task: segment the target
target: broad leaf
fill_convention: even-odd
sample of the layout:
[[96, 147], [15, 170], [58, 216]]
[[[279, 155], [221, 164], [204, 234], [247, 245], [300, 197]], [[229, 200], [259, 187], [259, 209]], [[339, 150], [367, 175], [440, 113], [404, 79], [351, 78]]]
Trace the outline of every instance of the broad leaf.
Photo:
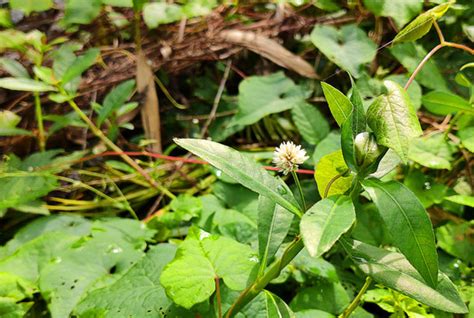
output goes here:
[[145, 256], [138, 262], [126, 273], [114, 283], [108, 286], [93, 291], [84, 298], [75, 309], [75, 313], [80, 317], [99, 315], [104, 318], [128, 318], [132, 316], [140, 317], [153, 316], [188, 317], [184, 310], [178, 309], [166, 295], [164, 289], [159, 282], [159, 278], [164, 266], [170, 262], [175, 255], [176, 247], [169, 244], [161, 244], [156, 246], [152, 246]]
[[451, 169], [451, 162], [453, 159], [453, 155], [455, 152], [455, 146], [450, 143], [445, 139], [444, 134], [436, 134], [431, 136], [421, 137], [411, 141], [409, 152], [409, 159], [415, 161], [423, 166], [435, 169]]
[[276, 204], [270, 199], [261, 195], [259, 198], [258, 213], [258, 245], [259, 257], [261, 264], [261, 268], [265, 268], [268, 262], [275, 254], [288, 233], [294, 216], [285, 209]]
[[434, 234], [431, 222], [427, 213], [423, 206], [414, 194], [410, 190], [400, 183], [393, 181], [384, 183], [375, 179], [367, 179], [362, 182], [363, 187], [368, 193], [374, 202], [391, 235], [395, 238], [394, 243], [407, 258], [409, 262], [413, 265], [428, 284], [434, 288], [437, 284], [438, 270], [438, 260]]
[[374, 247], [358, 241], [349, 241], [341, 240], [342, 245], [363, 272], [371, 277], [376, 281], [388, 287], [398, 291], [427, 305], [444, 311], [458, 313], [466, 313], [467, 309], [464, 303], [454, 285], [445, 274], [441, 273], [437, 276], [439, 282], [436, 289], [425, 284], [422, 277], [418, 273], [402, 254], [397, 253]]
[[293, 120], [298, 130], [305, 140], [309, 143], [315, 145], [317, 144], [329, 134], [330, 128], [328, 122], [318, 109], [311, 105], [306, 103], [299, 104], [291, 110]]
[[46, 195], [47, 194], [58, 186], [57, 180], [52, 174], [36, 175], [29, 175], [25, 172], [24, 175], [5, 177], [0, 177], [0, 209], [16, 207], [34, 200]]
[[427, 11], [420, 15], [399, 32], [394, 39], [393, 42], [414, 41], [424, 36], [431, 28], [433, 22], [443, 16], [449, 8], [452, 3], [451, 1], [446, 3], [441, 4]]
[[86, 1], [80, 0], [65, 0], [65, 6], [64, 21], [68, 24], [88, 24], [94, 20], [100, 13], [101, 8], [102, 0], [90, 0]]
[[[472, 231], [474, 224], [473, 220], [469, 222], [464, 222], [459, 224], [451, 223], [441, 226], [436, 229], [436, 235], [438, 240], [438, 244], [443, 250], [452, 255], [458, 258], [470, 263], [474, 262], [474, 246], [470, 240], [470, 231]], [[473, 197], [469, 197], [473, 200]]]
[[398, 26], [402, 26], [408, 22], [421, 11], [423, 3], [418, 0], [400, 0], [396, 1], [388, 0], [362, 0], [367, 9], [372, 12], [377, 16], [392, 17], [395, 21]]
[[342, 313], [350, 302], [350, 299], [346, 291], [340, 282], [330, 282], [326, 280], [319, 280], [316, 286], [307, 288], [301, 288], [292, 300], [289, 307], [296, 312], [303, 310], [316, 309], [331, 313], [336, 315]]
[[[353, 176], [349, 173], [349, 169], [345, 163], [341, 150], [338, 150], [322, 157], [315, 169], [315, 178], [320, 196], [324, 198], [327, 187], [328, 189], [327, 196], [338, 194], [344, 194], [350, 187], [352, 182]], [[328, 186], [331, 181], [332, 183], [329, 188]]]
[[446, 115], [462, 111], [469, 113], [474, 114], [474, 109], [473, 105], [463, 98], [451, 93], [446, 92], [442, 91], [433, 91], [426, 94], [422, 97], [422, 102], [425, 108], [429, 110], [432, 113], [438, 115]]
[[239, 110], [229, 125], [249, 125], [255, 123], [267, 115], [284, 111], [292, 108], [304, 102], [306, 97], [306, 93], [302, 87], [295, 85], [293, 81], [285, 76], [283, 72], [278, 72], [273, 74], [265, 76], [251, 76], [242, 81], [239, 86], [238, 107]]
[[62, 85], [64, 85], [78, 77], [85, 71], [95, 63], [100, 53], [100, 50], [96, 48], [93, 48], [86, 51], [84, 55], [78, 56], [67, 69], [61, 78]]
[[167, 3], [158, 3], [154, 2], [145, 4], [143, 10], [143, 18], [148, 28], [152, 29], [157, 27], [162, 24], [166, 24], [178, 21], [183, 17], [183, 13], [181, 8], [179, 5]]
[[303, 216], [300, 223], [300, 231], [306, 248], [311, 256], [318, 257], [329, 250], [345, 232], [349, 230], [353, 224], [356, 216], [354, 206], [351, 200], [348, 196], [338, 195], [321, 200], [311, 207]]
[[179, 247], [175, 259], [164, 268], [159, 280], [166, 290], [167, 295], [177, 304], [187, 309], [208, 299], [215, 290], [215, 278], [223, 279], [225, 285], [233, 290], [242, 290], [249, 284], [252, 271], [257, 263], [257, 257], [250, 247], [228, 238], [214, 235], [210, 236], [196, 228], [191, 228], [185, 241]]
[[73, 309], [87, 292], [110, 283], [122, 276], [126, 271], [144, 255], [143, 251], [146, 246], [146, 240], [150, 240], [153, 233], [140, 222], [133, 220], [121, 218], [110, 218], [95, 221], [87, 238], [76, 241], [72, 246], [64, 248], [55, 256], [59, 261], [49, 263], [43, 266], [40, 273], [39, 287], [43, 298], [47, 301], [52, 317], [68, 317]]
[[177, 144], [202, 158], [234, 179], [249, 189], [269, 198], [293, 213], [300, 215], [301, 213], [299, 206], [292, 194], [284, 182], [272, 176], [266, 171], [249, 158], [237, 151], [229, 147], [211, 141], [195, 139], [174, 139]]
[[31, 12], [36, 11], [36, 12], [43, 11], [50, 9], [53, 5], [53, 1], [51, 0], [10, 0], [10, 6], [12, 9], [19, 10], [23, 11], [28, 16]]
[[36, 289], [34, 285], [18, 276], [7, 273], [0, 273], [0, 314], [4, 317], [9, 318], [24, 317], [29, 309], [34, 303], [26, 301], [31, 298]]
[[401, 158], [406, 163], [408, 156], [409, 144], [413, 138], [421, 135], [421, 128], [415, 111], [405, 90], [400, 86], [394, 82], [390, 81], [383, 82], [387, 88], [388, 93], [377, 98], [367, 111], [367, 118], [368, 124], [376, 136], [378, 143], [394, 150]]
[[331, 112], [338, 125], [341, 126], [349, 117], [352, 111], [353, 106], [350, 100], [341, 92], [337, 89], [330, 85], [324, 82], [321, 82], [322, 89]]
[[327, 58], [357, 78], [361, 75], [363, 65], [372, 61], [376, 54], [376, 44], [367, 37], [366, 33], [355, 25], [346, 25], [338, 29], [332, 26], [321, 24], [316, 24], [311, 34], [311, 41]]
[[32, 79], [24, 78], [5, 77], [0, 79], [0, 88], [3, 88], [11, 90], [23, 91], [36, 92], [40, 92], [55, 91], [56, 89], [52, 86], [39, 81], [36, 81]]
[[129, 80], [120, 84], [111, 91], [105, 98], [103, 103], [103, 107], [98, 111], [97, 125], [100, 126], [104, 121], [106, 119], [115, 111], [119, 108], [124, 105], [124, 104], [130, 97], [135, 87], [135, 80]]

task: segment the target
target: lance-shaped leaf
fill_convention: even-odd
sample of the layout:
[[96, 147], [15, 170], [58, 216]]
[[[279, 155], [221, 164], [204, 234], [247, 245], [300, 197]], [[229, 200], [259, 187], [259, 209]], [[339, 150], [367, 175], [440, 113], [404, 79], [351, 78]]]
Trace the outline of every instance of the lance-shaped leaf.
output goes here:
[[265, 268], [270, 258], [274, 256], [281, 244], [284, 240], [291, 226], [294, 215], [290, 213], [267, 197], [261, 196], [259, 197], [258, 212], [258, 243], [259, 257], [261, 264], [261, 268]]
[[80, 76], [85, 71], [95, 63], [100, 53], [100, 50], [96, 48], [92, 48], [87, 51], [84, 55], [77, 57], [74, 61], [68, 68], [65, 72], [61, 79], [62, 84], [64, 85], [76, 78]]
[[0, 79], [0, 88], [4, 88], [10, 90], [22, 91], [37, 92], [41, 92], [52, 91], [56, 90], [54, 87], [45, 83], [31, 79], [25, 78], [6, 77]]
[[321, 82], [322, 89], [331, 112], [338, 125], [341, 126], [349, 117], [352, 111], [352, 105], [350, 100], [341, 92], [337, 89], [330, 85], [324, 82]]
[[384, 81], [384, 85], [387, 87], [388, 93], [377, 98], [369, 108], [367, 114], [367, 118], [368, 124], [376, 136], [378, 143], [394, 150], [406, 164], [408, 156], [409, 145], [412, 139], [422, 134], [422, 131], [416, 113], [406, 92], [400, 85], [392, 81]]
[[459, 111], [464, 111], [471, 114], [474, 114], [474, 106], [470, 102], [459, 96], [454, 94], [442, 91], [433, 91], [426, 94], [422, 97], [422, 102], [425, 108], [434, 114], [441, 115], [446, 115], [458, 112]]
[[397, 34], [393, 41], [394, 43], [398, 42], [409, 41], [414, 41], [424, 36], [431, 28], [433, 22], [443, 16], [449, 8], [452, 3], [451, 1], [439, 5], [427, 11], [420, 15], [411, 22]]
[[283, 181], [272, 176], [260, 166], [249, 158], [238, 151], [226, 146], [212, 141], [196, 139], [174, 139], [177, 144], [202, 158], [231, 177], [235, 180], [251, 190], [271, 199], [294, 214], [301, 215], [299, 206], [291, 192]]
[[135, 85], [135, 80], [129, 80], [120, 84], [116, 87], [105, 97], [103, 105], [98, 114], [97, 125], [100, 126], [104, 121], [109, 116], [126, 102], [129, 98], [134, 89]]
[[376, 281], [388, 287], [398, 291], [427, 305], [444, 311], [456, 313], [467, 313], [467, 309], [456, 288], [446, 275], [440, 272], [438, 277], [439, 281], [437, 288], [426, 285], [419, 274], [402, 254], [389, 251], [382, 249], [357, 241], [341, 239], [341, 244], [362, 271], [371, 277]]
[[216, 235], [208, 236], [207, 232], [202, 232], [196, 228], [191, 228], [186, 239], [178, 248], [175, 259], [164, 268], [160, 280], [168, 296], [177, 304], [187, 309], [208, 299], [215, 290], [215, 279], [223, 279], [225, 285], [233, 290], [242, 290], [246, 288], [250, 280], [254, 266], [258, 264], [256, 254], [248, 245], [244, 245], [226, 237], [220, 237]]
[[311, 256], [318, 257], [329, 250], [345, 232], [347, 232], [355, 221], [355, 209], [350, 197], [343, 195], [337, 195], [322, 200], [313, 205], [303, 216], [300, 223], [300, 229], [304, 244]]
[[386, 182], [382, 182], [375, 179], [367, 179], [361, 183], [378, 208], [379, 212], [394, 240], [394, 243], [406, 257], [409, 262], [413, 265], [427, 283], [432, 287], [437, 286], [438, 268], [438, 260], [434, 234], [431, 222], [425, 209], [413, 192], [412, 192], [402, 184], [394, 181]]

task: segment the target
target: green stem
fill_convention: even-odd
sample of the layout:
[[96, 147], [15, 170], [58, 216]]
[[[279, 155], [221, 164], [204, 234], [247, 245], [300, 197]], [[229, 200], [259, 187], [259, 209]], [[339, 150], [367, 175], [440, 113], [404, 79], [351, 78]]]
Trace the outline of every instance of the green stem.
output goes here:
[[[153, 187], [159, 190], [171, 198], [175, 198], [174, 194], [164, 187], [158, 184], [155, 180], [151, 178], [147, 172], [143, 169], [129, 156], [124, 153], [122, 149], [109, 139], [91, 120], [80, 108], [71, 98], [68, 102], [73, 109], [81, 118], [88, 126], [91, 131], [107, 146], [114, 151], [120, 153], [120, 157], [137, 171], [141, 175], [142, 175], [149, 184]], [[66, 95], [68, 94], [64, 91], [62, 89], [61, 93]]]
[[344, 311], [342, 314], [337, 317], [339, 318], [348, 318], [352, 313], [358, 306], [360, 302], [362, 297], [365, 293], [373, 280], [369, 277], [366, 277], [366, 280], [364, 284], [361, 288], [356, 296], [346, 309]]
[[302, 189], [299, 179], [295, 171], [293, 170], [292, 169], [291, 173], [295, 182], [295, 183], [297, 186], [298, 190], [302, 205], [303, 205], [303, 211], [306, 211], [306, 205], [303, 192]]
[[36, 115], [37, 122], [38, 128], [38, 142], [39, 148], [41, 152], [45, 151], [45, 142], [46, 144], [45, 138], [44, 127], [42, 110], [40, 97], [38, 92], [34, 92], [35, 116]]
[[226, 318], [230, 318], [237, 314], [243, 307], [257, 296], [268, 284], [272, 280], [278, 276], [283, 268], [290, 263], [303, 248], [304, 246], [303, 242], [301, 238], [297, 237], [286, 249], [281, 257], [270, 266], [265, 274], [257, 279], [254, 283], [241, 293], [239, 297], [230, 308], [227, 312], [225, 316]]

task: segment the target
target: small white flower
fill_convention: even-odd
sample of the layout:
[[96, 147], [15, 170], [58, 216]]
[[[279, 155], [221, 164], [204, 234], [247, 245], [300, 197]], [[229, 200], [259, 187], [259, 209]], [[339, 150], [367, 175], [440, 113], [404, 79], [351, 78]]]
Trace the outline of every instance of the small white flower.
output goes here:
[[273, 157], [273, 162], [280, 170], [281, 173], [282, 171], [285, 175], [297, 169], [299, 164], [301, 164], [309, 158], [306, 154], [305, 150], [301, 148], [301, 145], [296, 146], [293, 142], [289, 141], [280, 144], [280, 146], [275, 149]]

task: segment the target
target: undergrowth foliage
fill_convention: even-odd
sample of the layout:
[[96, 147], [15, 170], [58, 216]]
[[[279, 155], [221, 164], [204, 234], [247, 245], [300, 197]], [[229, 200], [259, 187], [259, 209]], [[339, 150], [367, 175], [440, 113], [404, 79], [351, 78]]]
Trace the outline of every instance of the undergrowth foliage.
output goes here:
[[[0, 102], [5, 91], [6, 107], [0, 111], [0, 132], [5, 150], [17, 140], [34, 141], [38, 151], [21, 150], [22, 156], [6, 152], [0, 167], [0, 216], [3, 220], [0, 253], [0, 317], [317, 317], [456, 317], [474, 310], [472, 224], [472, 153], [474, 146], [474, 88], [471, 75], [473, 50], [441, 26], [455, 24], [473, 39], [472, 14], [465, 24], [461, 12], [473, 13], [472, 5], [438, 1], [424, 5], [422, 1], [290, 1], [261, 4], [191, 0], [159, 2], [141, 0], [35, 1], [10, 0], [0, 11], [0, 48], [1, 56]], [[217, 62], [179, 83], [192, 91], [191, 104], [172, 78], [144, 58], [150, 50], [142, 19], [148, 31], [173, 29], [182, 44], [187, 24], [198, 25], [214, 14], [240, 24], [233, 42], [307, 79], [291, 77], [256, 58], [259, 63], [240, 56]], [[272, 39], [240, 27], [254, 22], [262, 11], [278, 23], [302, 14], [334, 19], [348, 11], [367, 20], [375, 16], [375, 30], [367, 36], [367, 23], [318, 23], [294, 37], [291, 43], [304, 57], [317, 49], [313, 66]], [[88, 76], [109, 68], [107, 55], [119, 52], [137, 64], [137, 77], [114, 83], [111, 89], [88, 92], [84, 83]], [[86, 45], [85, 28], [98, 25], [97, 33], [103, 32], [103, 23], [109, 23], [124, 44], [133, 36], [135, 51]], [[59, 25], [70, 38], [18, 27], [22, 20], [59, 10], [62, 14]], [[443, 48], [455, 53], [456, 62], [439, 68], [432, 58]], [[378, 48], [384, 33], [384, 22], [401, 31]], [[175, 53], [164, 43], [159, 54], [166, 61]], [[34, 117], [20, 111], [16, 105], [24, 99]], [[303, 178], [298, 168], [314, 169], [314, 178]], [[162, 114], [162, 122], [152, 122], [149, 109]], [[81, 148], [68, 144], [79, 131]], [[428, 53], [420, 41], [432, 35]], [[381, 49], [392, 54], [388, 61], [378, 56]], [[163, 155], [146, 151], [166, 146]], [[65, 150], [56, 148], [61, 137], [66, 141]], [[446, 76], [440, 69], [454, 69], [454, 76]], [[254, 68], [262, 75], [246, 75]], [[265, 168], [273, 163], [274, 171]]]

